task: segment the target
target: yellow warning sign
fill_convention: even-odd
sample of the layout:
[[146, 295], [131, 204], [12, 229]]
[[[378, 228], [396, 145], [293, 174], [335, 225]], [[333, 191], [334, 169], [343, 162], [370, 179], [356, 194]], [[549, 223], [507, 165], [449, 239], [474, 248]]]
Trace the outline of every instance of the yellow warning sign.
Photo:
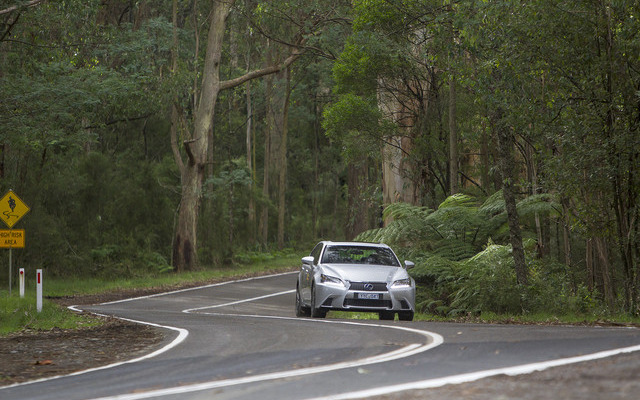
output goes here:
[[30, 209], [11, 189], [0, 200], [0, 219], [2, 219], [9, 228], [12, 228]]
[[25, 248], [25, 229], [19, 229], [17, 230], [0, 230], [0, 248]]

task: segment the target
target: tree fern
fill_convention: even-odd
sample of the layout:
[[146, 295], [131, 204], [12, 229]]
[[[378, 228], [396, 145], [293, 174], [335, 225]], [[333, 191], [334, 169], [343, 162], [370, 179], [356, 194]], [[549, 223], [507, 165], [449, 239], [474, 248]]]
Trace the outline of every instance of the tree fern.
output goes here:
[[545, 192], [544, 194], [540, 194], [529, 196], [517, 203], [517, 208], [519, 216], [524, 217], [531, 217], [537, 214], [542, 215], [559, 215], [561, 208], [560, 204], [556, 202], [554, 196]]

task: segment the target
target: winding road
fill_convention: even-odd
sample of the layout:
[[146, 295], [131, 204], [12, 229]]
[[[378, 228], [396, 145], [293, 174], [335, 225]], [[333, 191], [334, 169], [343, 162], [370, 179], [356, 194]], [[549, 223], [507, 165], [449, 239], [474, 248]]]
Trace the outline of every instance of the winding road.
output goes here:
[[235, 281], [98, 305], [76, 307], [85, 311], [115, 316], [168, 329], [169, 333], [163, 347], [145, 357], [71, 375], [0, 388], [0, 399], [108, 399], [112, 400], [157, 399], [340, 399], [363, 398], [410, 389], [436, 387], [452, 383], [466, 382], [501, 374], [516, 375], [587, 360], [640, 350], [640, 333], [639, 329], [559, 326], [483, 325], [423, 322], [371, 321], [298, 318], [294, 317], [295, 273], [288, 273]]

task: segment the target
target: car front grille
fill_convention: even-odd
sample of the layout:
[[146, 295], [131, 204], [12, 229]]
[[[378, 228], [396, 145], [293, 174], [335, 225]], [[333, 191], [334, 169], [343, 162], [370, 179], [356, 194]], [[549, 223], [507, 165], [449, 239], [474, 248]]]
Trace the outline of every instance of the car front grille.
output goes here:
[[352, 307], [375, 308], [391, 308], [392, 304], [391, 300], [380, 300], [358, 299], [345, 299], [344, 303], [344, 307]]
[[[384, 292], [388, 291], [386, 282], [350, 282], [350, 286], [349, 290], [369, 291]], [[365, 288], [365, 285], [369, 285], [368, 284], [372, 285], [372, 288]]]

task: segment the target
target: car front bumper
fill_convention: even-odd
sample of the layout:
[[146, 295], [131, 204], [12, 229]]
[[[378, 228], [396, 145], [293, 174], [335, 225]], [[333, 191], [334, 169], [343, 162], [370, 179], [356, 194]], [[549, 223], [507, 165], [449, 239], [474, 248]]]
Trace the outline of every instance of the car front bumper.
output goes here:
[[415, 311], [415, 286], [391, 286], [384, 283], [375, 283], [374, 285], [376, 290], [368, 290], [360, 289], [363, 283], [358, 284], [348, 283], [349, 287], [332, 283], [316, 283], [316, 305], [327, 310], [362, 311], [370, 311], [374, 312], [383, 311]]

